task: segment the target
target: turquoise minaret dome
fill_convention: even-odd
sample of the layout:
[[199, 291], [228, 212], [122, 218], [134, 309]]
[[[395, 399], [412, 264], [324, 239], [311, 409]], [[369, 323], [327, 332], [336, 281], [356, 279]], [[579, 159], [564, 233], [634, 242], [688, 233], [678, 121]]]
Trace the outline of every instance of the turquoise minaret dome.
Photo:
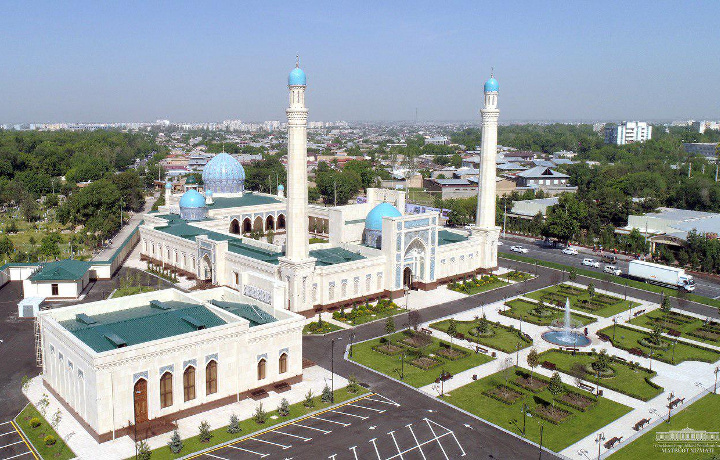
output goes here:
[[484, 85], [484, 91], [487, 92], [498, 92], [499, 88], [499, 84], [497, 80], [491, 75], [490, 79], [487, 80]]
[[303, 70], [299, 68], [299, 58], [298, 56], [296, 62], [296, 66], [290, 73], [288, 79], [288, 86], [306, 86], [306, 76]]
[[172, 185], [171, 182], [167, 181], [165, 185], [165, 189], [170, 190], [168, 189], [172, 189]]

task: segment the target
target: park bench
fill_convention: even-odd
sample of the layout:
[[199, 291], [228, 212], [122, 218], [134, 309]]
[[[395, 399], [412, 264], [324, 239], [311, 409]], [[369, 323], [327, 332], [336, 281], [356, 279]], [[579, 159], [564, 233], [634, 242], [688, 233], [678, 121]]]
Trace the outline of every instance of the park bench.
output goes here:
[[676, 399], [669, 403], [668, 407], [671, 409], [682, 403], [683, 405], [684, 403], [684, 399], [686, 398], [676, 398]]
[[554, 363], [547, 361], [545, 361], [540, 365], [544, 368], [549, 370], [554, 371], [556, 370], [556, 366]]
[[428, 335], [432, 335], [432, 331], [429, 329], [425, 328], [421, 328], [420, 331], [421, 332]]
[[488, 352], [488, 349], [478, 346], [476, 346], [476, 354], [477, 352], [481, 352], [485, 354], [489, 353]]
[[632, 315], [635, 317], [636, 317], [646, 312], [645, 311], [644, 309], [642, 310], [637, 311]]
[[287, 382], [284, 382], [273, 385], [276, 392], [282, 392], [290, 390], [291, 387], [290, 386]]
[[578, 385], [579, 388], [588, 391], [593, 392], [594, 390], [595, 389], [591, 386], [581, 382], [579, 382]]
[[635, 424], [633, 428], [635, 431], [639, 431], [646, 425], [650, 422], [650, 419], [644, 418], [643, 418]]
[[616, 444], [621, 442], [622, 438], [622, 436], [620, 437], [614, 437], [607, 441], [604, 445], [604, 446], [606, 449], [610, 449], [614, 447], [615, 445]]
[[617, 356], [613, 356], [614, 359], [624, 362], [627, 362], [627, 360], [621, 357]]
[[637, 356], [643, 357], [645, 356], [643, 351], [641, 349], [637, 348], [631, 348], [629, 351], [630, 354]]
[[603, 341], [608, 341], [611, 339], [606, 334], [599, 332], [596, 333], [599, 339]]
[[265, 389], [261, 388], [251, 392], [250, 394], [253, 399], [261, 399], [265, 398], [269, 396], [268, 392]]

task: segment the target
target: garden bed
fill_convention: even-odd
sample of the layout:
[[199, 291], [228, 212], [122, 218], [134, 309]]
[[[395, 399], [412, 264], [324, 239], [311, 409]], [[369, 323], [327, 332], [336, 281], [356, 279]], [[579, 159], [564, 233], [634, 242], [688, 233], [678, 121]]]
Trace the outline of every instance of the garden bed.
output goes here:
[[454, 361], [462, 358], [468, 356], [469, 352], [462, 351], [456, 348], [450, 348], [440, 347], [436, 353], [442, 357], [449, 360]]
[[527, 390], [537, 393], [545, 390], [548, 386], [548, 381], [539, 378], [534, 376], [531, 378], [528, 376], [518, 376], [513, 382], [517, 385]]
[[381, 299], [374, 304], [367, 302], [363, 304], [357, 304], [348, 311], [343, 307], [341, 310], [333, 312], [333, 319], [351, 325], [358, 325], [395, 315], [402, 313], [404, 311], [396, 304], [388, 299]]
[[461, 282], [448, 283], [448, 289], [468, 295], [473, 295], [507, 285], [508, 283], [502, 280], [498, 277], [494, 275], [484, 275], [479, 278], [475, 278]]
[[486, 391], [484, 394], [492, 398], [500, 401], [506, 404], [511, 405], [515, 403], [519, 399], [523, 397], [523, 393], [519, 391], [513, 389], [505, 385], [499, 385]]
[[[504, 304], [510, 308], [499, 312], [502, 316], [518, 319], [534, 324], [544, 326], [550, 325], [554, 319], [564, 319], [564, 310], [554, 306], [546, 305], [543, 310], [543, 314], [537, 314], [540, 307], [539, 303], [523, 299], [513, 299]], [[573, 324], [579, 324], [585, 326], [596, 321], [593, 317], [572, 312], [571, 317]]]
[[597, 293], [591, 297], [589, 289], [582, 289], [575, 286], [565, 284], [561, 284], [526, 294], [526, 297], [542, 301], [563, 309], [568, 298], [572, 309], [587, 311], [596, 315], [604, 317], [609, 317], [639, 305], [638, 303], [626, 300], [603, 293]]
[[410, 360], [410, 364], [423, 370], [428, 370], [438, 366], [443, 362], [432, 357], [427, 356], [423, 356]]
[[343, 328], [337, 325], [324, 321], [321, 323], [317, 321], [306, 324], [303, 329], [303, 335], [320, 335], [340, 330]]
[[550, 403], [546, 404], [538, 404], [533, 411], [534, 415], [545, 420], [550, 422], [554, 424], [560, 424], [573, 414], [569, 411], [567, 411], [556, 406], [553, 407]]
[[382, 344], [372, 348], [373, 350], [387, 355], [392, 356], [399, 354], [403, 349], [403, 347], [395, 345], [391, 343]]
[[595, 400], [586, 396], [573, 392], [566, 392], [557, 399], [557, 401], [584, 412], [596, 402]]
[[[532, 339], [525, 335], [521, 336], [518, 329], [495, 322], [486, 321], [486, 325], [493, 333], [487, 333], [478, 335], [477, 331], [481, 320], [471, 321], [455, 321], [456, 333], [456, 337], [461, 337], [469, 341], [477, 343], [490, 348], [508, 353], [515, 352], [518, 343], [522, 349], [532, 345]], [[430, 325], [431, 328], [447, 333], [451, 320], [443, 320]]]

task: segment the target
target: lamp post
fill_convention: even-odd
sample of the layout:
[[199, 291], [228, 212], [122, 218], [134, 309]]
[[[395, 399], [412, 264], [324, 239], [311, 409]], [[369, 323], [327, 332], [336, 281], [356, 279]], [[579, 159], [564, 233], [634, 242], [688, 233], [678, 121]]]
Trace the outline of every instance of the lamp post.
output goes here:
[[600, 460], [600, 454], [601, 450], [602, 442], [603, 441], [606, 439], [603, 433], [599, 433], [597, 436], [595, 441], [597, 442], [598, 446], [598, 460]]
[[617, 323], [617, 318], [615, 317], [613, 317], [613, 342], [615, 342], [616, 327]]
[[538, 459], [540, 460], [542, 457], [542, 452], [543, 434], [544, 426], [542, 423], [540, 426], [540, 436], [539, 451], [539, 455]]
[[400, 379], [403, 380], [404, 380], [404, 366], [405, 350], [403, 349], [401, 357], [401, 372]]
[[525, 402], [523, 402], [523, 410], [522, 408], [523, 414], [523, 436], [525, 436], [526, 432], [526, 422], [527, 410], [527, 406]]
[[654, 354], [654, 350], [652, 350], [650, 351], [649, 360], [649, 369], [652, 373], [652, 358]]
[[673, 343], [672, 363], [674, 366], [674, 359], [675, 349], [678, 339], [677, 337]]
[[355, 336], [355, 332], [354, 331], [350, 333], [350, 344], [349, 353], [349, 357], [352, 358], [353, 354], [353, 345]]
[[718, 368], [717, 366], [714, 372], [715, 376], [715, 380], [714, 393], [717, 393], [717, 387], [718, 375], [720, 372], [720, 365]]
[[341, 338], [334, 338], [332, 339], [331, 340], [331, 403], [334, 404], [334, 344], [336, 340], [339, 341], [343, 339]]
[[516, 367], [519, 367], [519, 356], [520, 342], [516, 343]]
[[671, 413], [671, 407], [672, 409], [671, 403], [675, 395], [672, 391], [668, 396], [668, 418], [666, 422], [667, 423], [671, 422], [670, 421]]

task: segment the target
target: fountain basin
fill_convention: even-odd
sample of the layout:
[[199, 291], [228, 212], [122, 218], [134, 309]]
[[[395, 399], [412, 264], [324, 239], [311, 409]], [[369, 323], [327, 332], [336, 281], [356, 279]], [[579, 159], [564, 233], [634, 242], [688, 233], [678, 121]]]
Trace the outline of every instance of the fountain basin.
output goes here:
[[583, 335], [575, 332], [567, 331], [548, 331], [542, 334], [542, 338], [548, 342], [556, 345], [570, 347], [583, 347], [588, 345], [591, 343], [590, 339]]

